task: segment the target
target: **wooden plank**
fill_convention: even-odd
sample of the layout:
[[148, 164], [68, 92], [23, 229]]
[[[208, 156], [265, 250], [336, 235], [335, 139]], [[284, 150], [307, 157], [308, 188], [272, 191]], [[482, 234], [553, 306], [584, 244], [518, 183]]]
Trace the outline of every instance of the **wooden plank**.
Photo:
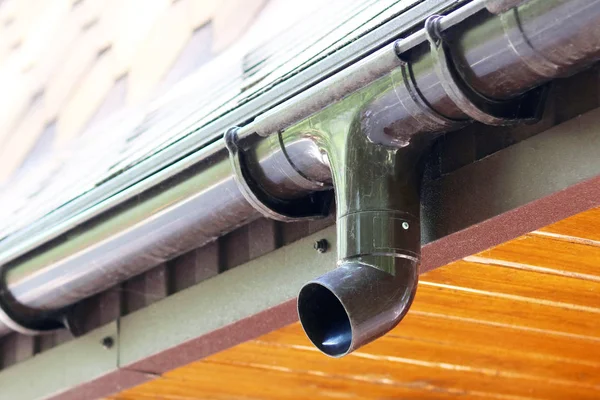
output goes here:
[[[358, 350], [356, 354], [335, 362], [331, 367], [341, 373], [346, 363], [368, 362], [389, 363], [391, 368], [400, 372], [397, 379], [410, 381], [408, 373], [414, 369], [418, 373], [426, 373], [442, 378], [449, 372], [460, 372], [461, 377], [446, 376], [450, 385], [461, 381], [462, 388], [475, 388], [471, 381], [486, 376], [501, 380], [515, 380], [518, 387], [531, 387], [542, 381], [546, 385], [550, 382], [561, 387], [572, 385], [586, 387], [600, 390], [599, 381], [595, 373], [600, 364], [597, 360], [587, 362], [575, 359], [557, 358], [540, 353], [517, 352], [499, 347], [491, 347], [469, 346], [468, 336], [457, 342], [445, 342], [441, 340], [426, 340], [422, 338], [393, 335], [388, 335]], [[279, 333], [273, 342], [269, 334], [254, 341], [265, 346], [273, 346], [284, 349], [292, 349], [314, 352], [315, 356], [319, 355], [305, 336], [300, 326], [294, 324], [294, 328]], [[248, 352], [241, 360], [256, 362], [257, 356], [249, 357]], [[211, 357], [207, 360], [219, 360], [222, 354]], [[509, 383], [497, 381], [497, 386], [502, 387]], [[258, 348], [252, 348], [257, 353], [266, 351]], [[330, 361], [320, 358], [322, 363], [326, 364]], [[246, 343], [240, 346], [245, 348], [250, 345]], [[239, 347], [233, 355], [240, 352]], [[555, 368], [559, 363], [562, 368]], [[509, 391], [514, 395], [518, 392]], [[393, 379], [390, 374], [387, 379]]]
[[253, 259], [273, 251], [279, 247], [278, 236], [279, 227], [276, 221], [262, 218], [253, 222], [248, 225], [248, 235], [249, 259]]
[[[303, 394], [302, 398], [328, 398], [338, 396], [365, 398], [387, 397], [381, 388], [393, 388], [395, 397], [399, 387], [403, 390], [418, 387], [424, 390], [418, 394], [405, 396], [411, 398], [437, 398], [438, 392], [471, 398], [526, 399], [599, 398], [600, 383], [597, 374], [600, 363], [599, 307], [600, 277], [596, 271], [600, 248], [589, 244], [533, 234], [515, 240], [469, 258], [423, 274], [415, 302], [408, 316], [389, 334], [342, 359], [331, 359], [323, 356], [313, 348], [297, 323], [164, 375], [158, 391], [151, 388], [125, 393], [123, 399], [149, 399], [153, 396], [177, 399], [193, 398], [201, 393], [204, 398], [294, 398], [292, 393], [282, 391], [287, 385]], [[320, 393], [304, 392], [305, 386], [339, 381], [343, 383], [338, 392]], [[303, 224], [286, 228], [289, 240], [306, 228]], [[226, 387], [234, 381], [244, 381], [242, 389]], [[212, 386], [205, 379], [223, 383]], [[271, 389], [263, 382], [276, 382]], [[586, 239], [583, 232], [576, 237]], [[237, 373], [224, 372], [234, 368]], [[276, 371], [282, 376], [269, 375]]]
[[163, 393], [186, 395], [196, 399], [199, 393], [218, 394], [226, 394], [234, 398], [247, 396], [265, 399], [303, 399], [355, 398], [366, 399], [397, 398], [442, 399], [456, 397], [464, 393], [452, 393], [427, 382], [416, 382], [410, 387], [403, 387], [394, 385], [378, 384], [367, 385], [362, 382], [338, 376], [322, 376], [318, 371], [312, 372], [291, 371], [274, 365], [270, 368], [221, 364], [205, 362], [199, 362], [185, 369], [175, 370], [167, 374], [160, 384], [154, 385], [150, 382], [142, 393], [154, 393], [158, 397]]
[[[556, 109], [556, 122], [560, 123], [576, 117], [590, 110], [598, 107], [600, 98], [599, 93], [598, 66], [594, 66], [566, 79], [558, 79], [554, 81], [552, 90], [553, 94], [558, 101], [559, 106]], [[571, 101], [564, 101], [567, 99], [574, 99]]]
[[122, 308], [122, 291], [120, 285], [90, 297], [79, 303], [75, 304], [71, 310], [74, 328], [79, 336], [111, 322], [116, 320], [120, 317]]
[[524, 236], [477, 254], [477, 258], [470, 257], [466, 260], [475, 260], [492, 264], [511, 266], [515, 268], [535, 270], [542, 272], [576, 277], [582, 279], [600, 281], [600, 247], [597, 247], [574, 243], [564, 242], [544, 237], [528, 235]]
[[454, 344], [471, 348], [481, 348], [485, 351], [490, 348], [512, 353], [521, 353], [532, 354], [560, 360], [568, 360], [593, 365], [600, 363], [600, 346], [596, 340], [590, 340], [562, 335], [554, 335], [549, 332], [534, 331], [514, 326], [503, 325], [497, 322], [488, 323], [480, 320], [460, 318], [449, 315], [437, 314], [429, 312], [411, 311], [401, 323], [388, 334], [397, 337], [413, 338], [419, 340]]
[[0, 360], [0, 365], [4, 368], [14, 365], [33, 357], [35, 350], [35, 337], [22, 335], [16, 333], [12, 333], [4, 337], [0, 343], [0, 347], [2, 356]]
[[166, 265], [163, 263], [142, 274], [135, 277], [125, 282], [122, 286], [124, 309], [124, 315], [129, 314], [158, 301], [166, 297], [169, 285], [168, 276], [166, 269]]
[[[287, 344], [276, 346], [270, 343], [253, 342], [240, 345], [235, 350], [223, 352], [210, 357], [197, 365], [197, 372], [202, 373], [205, 363], [215, 363], [268, 370], [275, 369], [330, 378], [341, 378], [362, 383], [366, 387], [379, 385], [410, 388], [417, 382], [425, 383], [434, 391], [438, 390], [467, 395], [472, 393], [490, 397], [499, 395], [563, 399], [572, 396], [579, 398], [597, 398], [599, 392], [596, 386], [594, 368], [574, 364], [576, 368], [567, 379], [556, 372], [556, 368], [520, 369], [519, 362], [527, 364], [528, 359], [519, 359], [497, 353], [464, 352], [445, 346], [390, 337], [385, 337], [342, 359], [324, 358], [298, 331], [296, 335], [288, 335]], [[588, 377], [586, 382], [578, 381], [579, 375]]]
[[465, 290], [459, 287], [448, 287], [420, 284], [416, 297], [411, 309], [416, 311], [450, 315], [454, 316], [491, 322], [498, 322], [509, 326], [513, 325], [528, 329], [547, 331], [557, 334], [579, 337], [584, 337], [590, 340], [600, 340], [600, 320], [597, 313], [593, 313], [586, 311], [527, 301], [509, 296], [502, 296], [497, 293], [481, 291], [477, 292]]
[[231, 269], [242, 264], [250, 260], [249, 247], [249, 237], [248, 224], [237, 229], [218, 239], [219, 240], [220, 258], [222, 270], [226, 270]]
[[530, 271], [472, 262], [459, 261], [447, 266], [429, 272], [421, 276], [420, 283], [430, 282], [463, 287], [530, 298], [532, 302], [538, 300], [564, 304], [567, 307], [575, 307], [590, 308], [590, 312], [600, 313], [600, 282], [595, 282], [574, 277], [546, 274]]
[[539, 230], [540, 233], [553, 234], [555, 238], [564, 240], [577, 242], [577, 238], [581, 240], [580, 243], [600, 246], [600, 208], [595, 208], [590, 210], [573, 216], [546, 227]]
[[336, 218], [336, 214], [335, 205], [333, 204], [329, 214], [326, 218], [322, 218], [308, 221], [308, 229], [310, 235], [324, 229], [335, 224]]
[[[526, 357], [551, 359], [558, 363], [564, 362], [582, 364], [596, 368], [600, 366], [600, 347], [597, 341], [558, 335], [554, 335], [544, 332], [532, 331], [513, 326], [504, 326], [498, 323], [488, 323], [478, 320], [459, 318], [447, 315], [415, 311], [411, 310], [402, 322], [386, 336], [402, 338], [430, 343], [447, 344], [484, 353], [498, 353], [515, 354], [519, 357]], [[263, 336], [259, 340], [265, 342], [284, 345], [288, 342], [291, 335], [304, 336], [300, 324], [296, 323]], [[309, 345], [308, 338], [300, 344]]]
[[62, 329], [54, 332], [39, 336], [39, 352], [42, 353], [60, 345], [68, 342], [74, 339], [73, 335], [67, 329]]
[[275, 234], [279, 231], [279, 224], [275, 221], [261, 218], [235, 230], [219, 239], [221, 247], [221, 257], [223, 269], [226, 270], [233, 268], [258, 257], [273, 251], [280, 245]]
[[309, 235], [310, 229], [310, 221], [299, 221], [290, 223], [278, 222], [281, 236], [282, 245], [287, 245]]

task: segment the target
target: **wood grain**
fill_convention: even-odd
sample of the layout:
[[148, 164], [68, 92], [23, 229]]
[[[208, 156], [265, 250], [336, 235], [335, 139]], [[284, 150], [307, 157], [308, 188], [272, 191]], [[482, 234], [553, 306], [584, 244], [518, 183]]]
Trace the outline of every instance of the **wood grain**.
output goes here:
[[453, 398], [486, 399], [600, 399], [600, 248], [595, 242], [600, 239], [600, 209], [595, 209], [457, 262], [421, 275], [417, 297], [407, 317], [386, 336], [341, 359], [326, 358], [312, 346], [297, 323], [165, 374], [156, 380], [119, 394], [113, 399], [320, 399], [343, 398], [378, 399], [406, 398], [411, 399]]
[[600, 229], [597, 228], [600, 226], [600, 209], [593, 209], [564, 220], [542, 229], [535, 233], [556, 234], [555, 238], [569, 241], [580, 242], [600, 246]]

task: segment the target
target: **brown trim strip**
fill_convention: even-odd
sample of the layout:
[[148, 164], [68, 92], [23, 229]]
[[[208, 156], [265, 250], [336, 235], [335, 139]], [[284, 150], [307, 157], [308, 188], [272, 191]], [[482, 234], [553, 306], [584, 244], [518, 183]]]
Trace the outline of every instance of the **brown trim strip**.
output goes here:
[[127, 370], [136, 371], [144, 371], [159, 374], [190, 363], [206, 357], [290, 324], [298, 320], [296, 309], [296, 299], [293, 299], [221, 328], [200, 337], [195, 338], [138, 362], [133, 363], [127, 366]]
[[157, 377], [153, 375], [129, 370], [120, 369], [79, 386], [73, 388], [67, 391], [48, 398], [48, 400], [71, 400], [96, 399], [106, 397], [151, 380]]
[[509, 211], [427, 244], [422, 249], [423, 260], [420, 273], [423, 273], [514, 239], [522, 235], [559, 221], [584, 211], [600, 206], [600, 176], [599, 176]]

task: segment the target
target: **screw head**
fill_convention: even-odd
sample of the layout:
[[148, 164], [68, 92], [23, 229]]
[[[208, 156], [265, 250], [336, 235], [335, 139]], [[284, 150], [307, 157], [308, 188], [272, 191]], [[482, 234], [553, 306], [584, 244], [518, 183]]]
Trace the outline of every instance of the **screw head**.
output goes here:
[[320, 253], [324, 253], [328, 250], [329, 244], [327, 240], [325, 239], [320, 239], [315, 242], [313, 246], [316, 251]]
[[404, 230], [408, 230], [409, 228], [409, 223], [405, 221], [406, 222], [402, 222], [402, 227]]
[[103, 338], [101, 342], [102, 346], [106, 349], [111, 349], [114, 345], [114, 340], [112, 337], [108, 336], [104, 338]]

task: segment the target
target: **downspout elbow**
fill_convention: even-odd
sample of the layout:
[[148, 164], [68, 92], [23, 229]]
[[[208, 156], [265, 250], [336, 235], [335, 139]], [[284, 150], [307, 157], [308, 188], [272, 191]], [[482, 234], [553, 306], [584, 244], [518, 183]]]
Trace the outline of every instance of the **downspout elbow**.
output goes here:
[[[298, 297], [298, 307], [300, 320], [307, 335], [313, 344], [325, 354], [334, 357], [341, 357], [385, 334], [400, 322], [408, 310], [416, 292], [418, 277], [418, 259], [406, 258], [390, 255], [365, 255], [342, 261], [336, 269], [306, 284], [301, 290]], [[384, 264], [388, 270], [381, 269]]]

